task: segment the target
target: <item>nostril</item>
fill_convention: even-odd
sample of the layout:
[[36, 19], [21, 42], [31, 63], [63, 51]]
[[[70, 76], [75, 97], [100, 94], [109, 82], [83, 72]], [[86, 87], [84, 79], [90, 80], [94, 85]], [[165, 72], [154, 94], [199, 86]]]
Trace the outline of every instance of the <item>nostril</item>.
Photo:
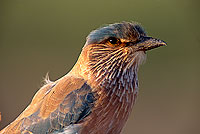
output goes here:
[[132, 46], [134, 44], [132, 42], [128, 42], [127, 41], [126, 46]]
[[133, 46], [140, 42], [141, 42], [141, 40], [137, 40], [133, 42], [128, 42], [127, 41], [126, 46]]

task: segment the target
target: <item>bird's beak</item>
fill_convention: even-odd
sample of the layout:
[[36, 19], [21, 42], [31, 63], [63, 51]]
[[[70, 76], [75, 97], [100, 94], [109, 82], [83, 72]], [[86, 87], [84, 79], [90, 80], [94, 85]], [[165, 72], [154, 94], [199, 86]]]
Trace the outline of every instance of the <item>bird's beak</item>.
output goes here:
[[149, 50], [162, 46], [166, 46], [167, 45], [166, 42], [162, 41], [162, 40], [150, 37], [142, 37], [141, 41], [136, 44], [136, 47], [137, 51], [145, 51]]

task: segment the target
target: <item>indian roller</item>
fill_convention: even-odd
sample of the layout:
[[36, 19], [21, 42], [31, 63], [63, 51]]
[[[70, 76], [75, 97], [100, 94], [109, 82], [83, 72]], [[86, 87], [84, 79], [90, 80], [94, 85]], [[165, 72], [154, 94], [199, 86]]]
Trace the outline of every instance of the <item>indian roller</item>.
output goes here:
[[146, 53], [148, 50], [167, 45], [164, 41], [148, 36], [140, 24], [133, 22], [122, 22], [108, 25], [93, 31], [87, 36], [85, 45], [83, 46], [82, 51], [76, 63], [69, 73], [55, 81], [50, 81], [47, 77], [45, 85], [40, 88], [33, 98], [30, 104], [15, 120], [2, 130], [1, 129], [0, 134], [120, 134], [131, 112], [137, 96], [138, 94], [138, 70], [140, 65], [146, 58]]

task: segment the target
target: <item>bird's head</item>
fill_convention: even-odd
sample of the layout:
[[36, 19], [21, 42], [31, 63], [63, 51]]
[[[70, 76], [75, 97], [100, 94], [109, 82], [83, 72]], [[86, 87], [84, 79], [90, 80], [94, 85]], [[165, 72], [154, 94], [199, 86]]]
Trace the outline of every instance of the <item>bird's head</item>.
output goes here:
[[155, 48], [167, 45], [164, 41], [150, 37], [148, 37], [144, 30], [140, 25], [136, 23], [123, 22], [119, 23], [112, 24], [107, 26], [93, 31], [88, 35], [86, 43], [83, 48], [84, 62], [90, 70], [90, 72], [93, 72], [97, 78], [108, 77], [116, 77], [116, 71], [120, 75], [127, 73], [127, 70], [133, 70], [133, 72], [138, 70], [138, 65], [142, 63], [146, 56], [146, 51]]

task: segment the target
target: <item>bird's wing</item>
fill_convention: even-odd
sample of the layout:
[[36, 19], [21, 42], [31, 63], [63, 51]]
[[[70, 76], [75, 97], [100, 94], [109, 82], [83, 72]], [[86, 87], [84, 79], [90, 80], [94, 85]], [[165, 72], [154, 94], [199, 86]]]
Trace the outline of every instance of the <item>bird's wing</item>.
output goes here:
[[80, 78], [76, 78], [72, 76], [68, 76], [55, 82], [51, 82], [42, 87], [36, 94], [33, 99], [31, 103], [21, 114], [16, 120], [7, 127], [0, 132], [1, 133], [6, 133], [10, 134], [17, 133], [38, 133], [36, 134], [43, 133], [58, 133], [64, 131], [69, 131], [69, 134], [77, 133], [78, 129], [79, 122], [85, 118], [86, 116], [90, 114], [91, 110], [94, 105], [95, 100], [95, 96], [91, 88], [84, 79]]

